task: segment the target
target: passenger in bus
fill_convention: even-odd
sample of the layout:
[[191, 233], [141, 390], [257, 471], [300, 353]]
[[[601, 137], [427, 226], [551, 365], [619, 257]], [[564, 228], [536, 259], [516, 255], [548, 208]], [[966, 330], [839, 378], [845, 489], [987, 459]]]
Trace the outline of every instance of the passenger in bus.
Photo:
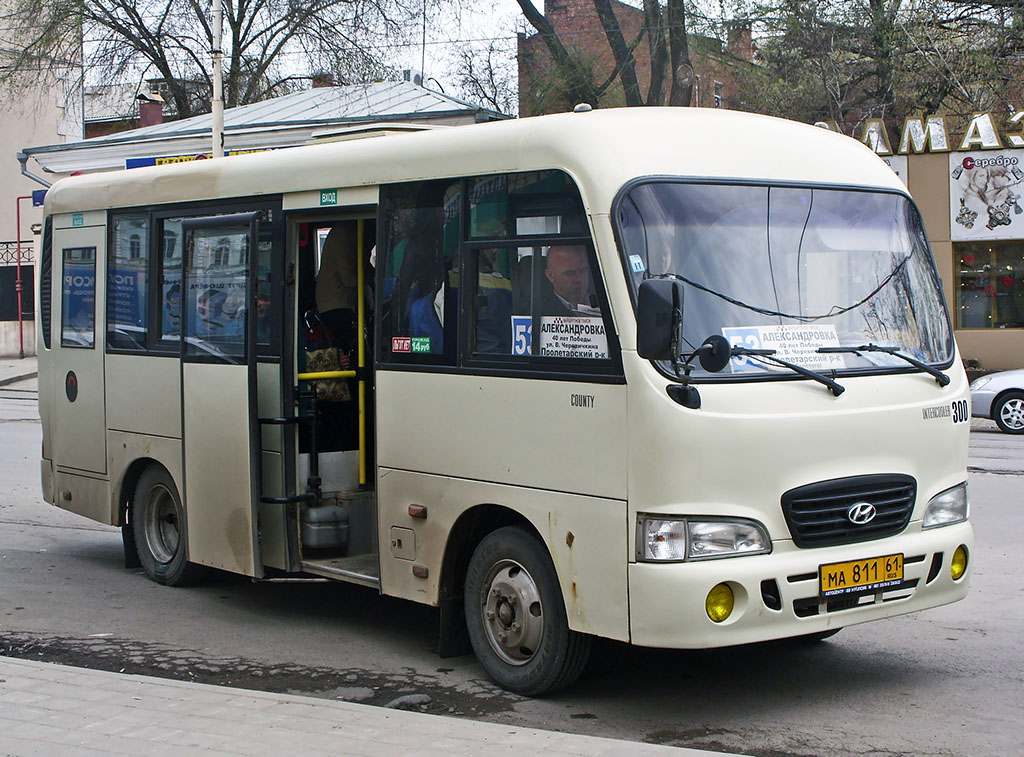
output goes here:
[[672, 272], [673, 261], [672, 248], [667, 244], [662, 244], [649, 251], [649, 256], [648, 273], [653, 276], [661, 276]]
[[511, 355], [512, 337], [513, 288], [510, 273], [509, 250], [482, 250], [478, 259], [478, 285], [476, 319], [476, 337], [475, 350], [482, 353]]
[[316, 278], [315, 296], [317, 309], [325, 326], [331, 335], [334, 346], [339, 347], [339, 358], [344, 364], [341, 369], [348, 369], [348, 354], [355, 344], [355, 313], [357, 300], [358, 275], [357, 270], [356, 229], [351, 223], [332, 227], [325, 240], [321, 255], [320, 269]]
[[578, 245], [555, 245], [550, 247], [547, 254], [544, 274], [551, 287], [549, 292], [542, 292], [539, 298], [539, 310], [542, 315], [593, 315], [599, 313], [591, 304], [590, 283], [590, 271], [585, 249]]
[[401, 256], [402, 261], [394, 287], [392, 308], [399, 308], [391, 317], [397, 319], [394, 333], [427, 340], [429, 347], [424, 351], [431, 354], [441, 354], [444, 350], [444, 320], [446, 289], [446, 261], [441, 242], [441, 217], [439, 208], [424, 208], [417, 213], [417, 223], [410, 231], [410, 235], [397, 243], [392, 253], [393, 257]]

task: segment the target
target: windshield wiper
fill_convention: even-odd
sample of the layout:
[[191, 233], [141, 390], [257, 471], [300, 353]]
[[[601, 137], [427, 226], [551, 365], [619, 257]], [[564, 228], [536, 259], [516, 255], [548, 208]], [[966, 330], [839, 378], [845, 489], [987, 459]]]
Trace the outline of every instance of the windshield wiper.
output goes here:
[[735, 345], [731, 349], [730, 356], [753, 356], [788, 368], [801, 375], [816, 381], [828, 387], [837, 398], [845, 391], [844, 387], [831, 379], [819, 373], [775, 356], [776, 350], [766, 349], [753, 349]]
[[817, 353], [849, 353], [858, 354], [864, 352], [878, 352], [888, 354], [903, 360], [934, 377], [941, 388], [951, 383], [949, 376], [940, 370], [933, 367], [899, 351], [898, 348], [882, 346], [870, 343], [865, 345], [857, 346], [821, 347], [817, 349]]

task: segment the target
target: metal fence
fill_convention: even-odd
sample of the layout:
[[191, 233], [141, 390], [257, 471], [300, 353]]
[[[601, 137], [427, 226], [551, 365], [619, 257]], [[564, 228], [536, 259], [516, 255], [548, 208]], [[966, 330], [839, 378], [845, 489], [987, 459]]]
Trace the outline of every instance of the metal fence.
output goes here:
[[[18, 241], [7, 241], [5, 242], [0, 242], [0, 265], [16, 265], [18, 258]], [[30, 264], [34, 262], [34, 255], [35, 245], [32, 240], [24, 240], [20, 242], [21, 250], [21, 264]]]

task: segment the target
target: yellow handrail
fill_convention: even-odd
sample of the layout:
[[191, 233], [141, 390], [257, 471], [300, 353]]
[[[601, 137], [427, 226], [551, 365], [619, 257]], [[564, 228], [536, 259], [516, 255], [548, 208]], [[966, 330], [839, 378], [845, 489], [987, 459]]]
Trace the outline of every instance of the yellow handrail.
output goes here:
[[[358, 219], [357, 226], [357, 337], [358, 352], [357, 363], [361, 375], [365, 377], [365, 298], [363, 253], [364, 243], [364, 219]], [[365, 379], [360, 379], [358, 383], [359, 463], [359, 486], [366, 486], [366, 440]]]
[[308, 372], [297, 374], [297, 380], [319, 380], [345, 378], [354, 378], [357, 374], [356, 370], [340, 370], [338, 371]]

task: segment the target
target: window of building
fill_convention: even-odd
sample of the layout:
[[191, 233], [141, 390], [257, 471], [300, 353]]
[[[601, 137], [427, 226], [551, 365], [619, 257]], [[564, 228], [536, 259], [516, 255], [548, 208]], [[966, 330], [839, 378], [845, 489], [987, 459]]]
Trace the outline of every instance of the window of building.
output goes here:
[[61, 329], [61, 347], [95, 348], [95, 295], [96, 247], [91, 247], [63, 249]]
[[957, 327], [962, 328], [1024, 328], [1024, 241], [959, 243], [954, 246], [954, 255], [958, 266], [956, 288]]
[[723, 94], [724, 90], [722, 82], [714, 81], [714, 108], [720, 108], [724, 107], [724, 96]]

